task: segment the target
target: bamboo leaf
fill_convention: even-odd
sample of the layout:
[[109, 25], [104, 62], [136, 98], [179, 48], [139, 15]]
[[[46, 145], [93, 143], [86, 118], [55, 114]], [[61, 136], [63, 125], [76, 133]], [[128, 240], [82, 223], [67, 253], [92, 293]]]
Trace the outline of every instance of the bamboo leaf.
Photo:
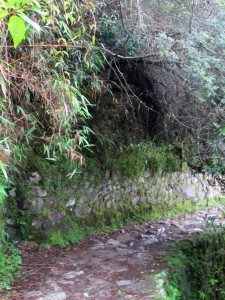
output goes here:
[[0, 20], [2, 20], [7, 16], [8, 12], [7, 10], [0, 10]]
[[25, 36], [26, 30], [25, 22], [20, 17], [16, 16], [11, 16], [8, 23], [8, 28], [11, 35], [13, 39], [15, 49], [18, 45], [22, 40]]
[[38, 23], [35, 22], [28, 17], [24, 14], [19, 14], [19, 15], [22, 19], [28, 23], [33, 27], [39, 32], [41, 31], [41, 28]]

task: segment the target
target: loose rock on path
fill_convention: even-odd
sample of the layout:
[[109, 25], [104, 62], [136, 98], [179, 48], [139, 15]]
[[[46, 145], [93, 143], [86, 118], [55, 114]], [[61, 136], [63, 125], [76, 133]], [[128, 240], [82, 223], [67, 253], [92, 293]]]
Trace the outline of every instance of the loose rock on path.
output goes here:
[[44, 249], [37, 246], [30, 245], [29, 250], [24, 250], [23, 253], [25, 273], [20, 276], [14, 283], [10, 291], [0, 295], [0, 299], [4, 300], [8, 299], [13, 300], [75, 300], [86, 299], [105, 300], [128, 299], [157, 299], [160, 295], [158, 287], [160, 283], [153, 275], [159, 273], [167, 268], [166, 262], [162, 262], [162, 257], [166, 255], [171, 249], [173, 242], [187, 238], [191, 235], [205, 231], [206, 218], [216, 217], [217, 222], [224, 222], [223, 212], [225, 207], [221, 206], [208, 208], [198, 212], [194, 212], [183, 216], [161, 220], [154, 220], [137, 225], [130, 225], [121, 230], [115, 231], [109, 234], [103, 234], [97, 237], [88, 237], [82, 242], [62, 251], [57, 249]]

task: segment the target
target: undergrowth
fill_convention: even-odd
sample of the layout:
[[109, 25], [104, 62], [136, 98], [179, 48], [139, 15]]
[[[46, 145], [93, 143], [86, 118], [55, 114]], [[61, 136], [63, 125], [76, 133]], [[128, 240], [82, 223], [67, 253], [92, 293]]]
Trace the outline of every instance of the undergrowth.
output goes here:
[[22, 265], [22, 261], [21, 254], [20, 250], [13, 245], [15, 244], [7, 244], [7, 247], [3, 250], [5, 251], [0, 252], [0, 290], [3, 289], [9, 289], [10, 287], [10, 283], [14, 278], [16, 276], [20, 274], [20, 269]]
[[[130, 206], [127, 210], [123, 211], [109, 211], [100, 210], [92, 214], [89, 218], [90, 225], [89, 226], [87, 220], [79, 221], [75, 221], [67, 216], [62, 223], [69, 225], [69, 231], [63, 231], [61, 227], [57, 230], [50, 230], [48, 239], [42, 243], [43, 246], [48, 247], [55, 246], [62, 247], [66, 247], [70, 243], [76, 243], [83, 240], [84, 237], [89, 236], [98, 235], [102, 233], [109, 232], [123, 227], [129, 224], [139, 224], [146, 221], [163, 218], [174, 217], [187, 213], [194, 211], [200, 210], [206, 207], [206, 202], [196, 203], [194, 206], [188, 202], [180, 203], [178, 204], [168, 210], [163, 210], [155, 208], [148, 207], [134, 207]], [[207, 205], [212, 206], [225, 203], [225, 198], [221, 198], [216, 200], [209, 200]]]
[[14, 246], [15, 245], [11, 243], [7, 243], [6, 238], [5, 225], [4, 218], [3, 213], [4, 215], [4, 204], [6, 196], [5, 187], [6, 189], [6, 180], [2, 177], [0, 175], [0, 290], [4, 288], [4, 289], [8, 289], [10, 286], [10, 282], [15, 276], [19, 274], [19, 270], [22, 264], [22, 258], [21, 260], [20, 250]]
[[172, 145], [160, 143], [161, 144], [157, 144], [149, 140], [147, 140], [140, 143], [127, 145], [122, 145], [118, 148], [113, 146], [109, 148], [106, 154], [99, 157], [87, 159], [87, 169], [92, 170], [98, 168], [102, 166], [113, 173], [120, 174], [132, 177], [135, 177], [141, 174], [144, 170], [149, 169], [152, 174], [167, 172], [168, 173], [176, 171], [181, 170], [182, 166], [182, 160], [178, 153], [176, 153], [176, 147]]
[[103, 174], [107, 171], [112, 174], [116, 174], [120, 176], [135, 177], [139, 176], [147, 169], [153, 174], [171, 173], [177, 171], [181, 171], [183, 165], [181, 156], [176, 151], [176, 146], [168, 144], [159, 143], [155, 143], [149, 140], [145, 140], [140, 143], [132, 144], [128, 146], [123, 144], [118, 148], [112, 146], [107, 149], [106, 153], [98, 156], [93, 155], [85, 158], [82, 166], [64, 159], [56, 161], [49, 161], [31, 151], [27, 155], [26, 163], [24, 165], [24, 169], [26, 172], [35, 171], [39, 173], [43, 179], [43, 181], [52, 177], [57, 177], [56, 175], [64, 176], [66, 173], [66, 179], [69, 183], [68, 176], [73, 172], [74, 177], [69, 179], [75, 181], [80, 180], [80, 174], [87, 174], [86, 176], [92, 175], [97, 177], [98, 175]]
[[176, 251], [165, 259], [171, 264], [171, 269], [169, 275], [169, 282], [167, 282], [165, 286], [168, 297], [167, 299], [180, 299], [182, 300], [191, 299], [195, 300], [200, 299], [210, 300], [215, 299], [221, 300], [225, 298], [225, 233], [223, 228], [218, 229], [218, 225], [215, 232], [215, 229], [211, 232], [194, 238], [190, 240], [185, 241], [178, 245]]

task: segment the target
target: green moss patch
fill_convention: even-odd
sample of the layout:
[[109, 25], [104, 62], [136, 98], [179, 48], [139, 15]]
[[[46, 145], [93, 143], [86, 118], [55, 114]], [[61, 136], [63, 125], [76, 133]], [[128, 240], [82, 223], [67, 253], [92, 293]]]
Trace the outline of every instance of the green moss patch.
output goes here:
[[138, 144], [131, 144], [128, 146], [122, 146], [118, 149], [114, 147], [108, 149], [106, 154], [96, 158], [95, 159], [91, 158], [87, 160], [87, 169], [93, 170], [93, 163], [98, 166], [104, 165], [106, 169], [116, 174], [120, 174], [132, 177], [140, 176], [145, 169], [148, 168], [152, 174], [160, 174], [164, 172], [168, 173], [176, 171], [181, 170], [182, 166], [182, 162], [176, 147], [171, 145], [165, 144], [157, 144], [153, 142], [149, 141], [144, 141]]
[[[41, 230], [39, 237], [42, 244], [46, 246], [55, 246], [64, 247], [70, 243], [75, 243], [81, 241], [85, 236], [98, 235], [104, 232], [109, 232], [122, 227], [128, 224], [134, 223], [134, 224], [155, 219], [173, 217], [177, 216], [197, 210], [199, 210], [207, 206], [205, 201], [199, 204], [191, 205], [188, 201], [174, 206], [167, 210], [153, 208], [149, 203], [135, 206], [132, 205], [128, 200], [122, 210], [107, 209], [103, 204], [98, 211], [88, 214], [82, 218], [77, 218], [72, 215], [66, 215], [61, 222], [56, 228], [49, 228], [44, 236]], [[221, 199], [209, 201], [208, 206], [218, 205], [220, 203], [225, 203], [225, 199], [221, 197]]]
[[202, 235], [187, 241], [185, 241], [178, 245], [176, 251], [166, 258], [166, 261], [170, 262], [171, 266], [167, 283], [165, 285], [168, 297], [167, 299], [179, 299], [183, 300], [190, 299], [204, 299], [209, 300], [214, 299], [223, 300], [225, 296], [225, 234], [224, 229], [218, 233], [214, 232], [214, 233]]

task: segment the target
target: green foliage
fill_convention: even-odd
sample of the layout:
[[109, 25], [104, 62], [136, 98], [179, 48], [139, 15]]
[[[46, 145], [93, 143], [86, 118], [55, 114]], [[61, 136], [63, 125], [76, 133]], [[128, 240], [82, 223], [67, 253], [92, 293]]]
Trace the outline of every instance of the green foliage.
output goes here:
[[[218, 175], [225, 172], [223, 127], [225, 123], [224, 58], [225, 35], [223, 22], [225, 15], [224, 0], [210, 1], [209, 5], [204, 5], [201, 0], [196, 2], [184, 1], [146, 1], [142, 2], [132, 0], [128, 2], [124, 1], [114, 2], [104, 7], [103, 13], [100, 17], [101, 23], [99, 35], [102, 43], [111, 51], [115, 53], [113, 60], [116, 64], [111, 66], [116, 76], [116, 83], [130, 96], [131, 89], [137, 96], [145, 94], [143, 90], [135, 90], [135, 80], [147, 87], [146, 90], [152, 94], [154, 99], [153, 103], [157, 103], [158, 122], [154, 127], [156, 131], [155, 138], [161, 138], [161, 140], [174, 143], [179, 142], [187, 150], [192, 166], [192, 157], [195, 156], [195, 166]], [[130, 80], [129, 72], [136, 72], [137, 66], [141, 66], [138, 74]], [[147, 107], [150, 104], [146, 100]], [[164, 20], [163, 24], [160, 20]]]
[[[99, 234], [103, 232], [107, 232], [123, 226], [128, 223], [135, 222], [141, 222], [156, 218], [169, 217], [175, 216], [203, 208], [207, 205], [215, 205], [224, 203], [223, 198], [220, 202], [214, 201], [204, 202], [204, 201], [194, 204], [189, 201], [183, 203], [179, 203], [171, 207], [166, 205], [152, 206], [151, 203], [142, 203], [134, 206], [130, 199], [119, 200], [115, 207], [107, 208], [106, 203], [102, 203], [96, 207], [91, 212], [87, 212], [82, 218], [76, 218], [73, 211], [65, 208], [64, 201], [68, 201], [68, 196], [65, 192], [74, 182], [78, 183], [85, 182], [85, 174], [84, 178], [76, 176], [69, 181], [67, 175], [68, 167], [65, 167], [65, 174], [62, 174], [63, 170], [63, 165], [59, 166], [56, 162], [52, 163], [48, 163], [41, 157], [35, 159], [37, 169], [30, 170], [40, 172], [43, 181], [38, 185], [44, 189], [48, 189], [49, 193], [54, 192], [51, 196], [57, 204], [53, 209], [54, 211], [43, 208], [38, 214], [29, 213], [28, 211], [15, 209], [14, 202], [11, 201], [12, 207], [7, 207], [10, 211], [10, 217], [20, 229], [23, 239], [43, 244], [45, 246], [53, 246], [64, 247], [70, 243], [75, 243], [83, 239], [85, 236]], [[38, 224], [39, 220], [48, 219], [51, 214], [66, 210], [66, 216], [61, 219], [60, 223], [54, 225], [38, 228], [34, 223]], [[30, 184], [23, 185], [25, 197], [32, 197], [32, 193], [26, 194], [26, 190], [30, 192], [35, 187]], [[42, 186], [43, 182], [49, 181], [46, 186]], [[120, 200], [123, 204], [123, 209], [120, 205]], [[90, 203], [91, 208], [94, 205]]]
[[[2, 216], [4, 208], [5, 188], [5, 179], [12, 178], [16, 172], [21, 173], [30, 162], [29, 157], [35, 153], [36, 157], [41, 156], [47, 158], [51, 161], [55, 161], [60, 157], [69, 161], [74, 168], [71, 172], [72, 175], [77, 164], [82, 164], [82, 150], [89, 147], [88, 135], [91, 131], [86, 124], [86, 120], [91, 117], [89, 110], [91, 105], [89, 100], [95, 92], [100, 90], [98, 75], [103, 64], [104, 57], [94, 43], [96, 28], [94, 10], [94, 5], [90, 2], [83, 1], [27, 0], [8, 0], [0, 2], [0, 85], [1, 89], [0, 102], [0, 213], [1, 217], [0, 226], [0, 243], [5, 243], [4, 222]], [[21, 212], [16, 215], [16, 220], [22, 230], [22, 235], [33, 239], [38, 237], [38, 233], [30, 229], [30, 222], [32, 217], [25, 212]], [[45, 175], [47, 163], [42, 171]], [[37, 159], [36, 163], [43, 164]]]
[[147, 36], [142, 35], [142, 40], [140, 40], [139, 36], [131, 35], [130, 35], [128, 39], [127, 32], [123, 32], [123, 29], [121, 25], [120, 18], [119, 14], [116, 12], [114, 12], [110, 14], [104, 14], [101, 18], [101, 24], [98, 31], [97, 32], [97, 36], [99, 40], [100, 44], [102, 42], [104, 45], [115, 50], [119, 52], [129, 52], [130, 54], [134, 54], [138, 52], [144, 45], [147, 40]]
[[[189, 201], [169, 208], [155, 208], [150, 205], [152, 204], [145, 204], [138, 206], [133, 206], [130, 199], [124, 200], [124, 207], [122, 210], [116, 209], [109, 209], [103, 204], [94, 212], [83, 217], [83, 219], [78, 219], [71, 215], [65, 217], [57, 228], [49, 228], [45, 234], [39, 231], [39, 235], [33, 236], [32, 240], [41, 242], [43, 246], [50, 247], [50, 246], [65, 247], [70, 243], [76, 243], [82, 240], [86, 236], [91, 236], [100, 234], [104, 232], [110, 232], [116, 229], [121, 228], [127, 224], [134, 223], [134, 224], [155, 219], [172, 217], [180, 215], [204, 208], [207, 204], [203, 202], [192, 206]], [[225, 199], [221, 199], [218, 201], [209, 201], [208, 206], [218, 205], [218, 203], [224, 203]], [[32, 230], [32, 226], [30, 225], [30, 230], [29, 235]], [[34, 232], [38, 232], [35, 228]]]
[[175, 253], [171, 254], [166, 260], [170, 262], [172, 266], [170, 273], [170, 280], [166, 287], [169, 299], [224, 299], [225, 293], [225, 272], [224, 274], [225, 266], [225, 255], [224, 251], [225, 241], [225, 237], [224, 232], [220, 230], [217, 234], [214, 232], [212, 235], [206, 235], [181, 243]]
[[5, 182], [4, 178], [2, 181], [0, 176], [0, 204], [1, 206], [4, 202], [4, 200], [7, 194], [6, 195], [5, 188], [5, 184], [4, 180]]
[[[24, 0], [20, 1], [1, 1], [1, 25], [8, 26], [9, 31], [1, 31], [2, 43], [0, 48], [1, 56], [0, 82], [2, 89], [2, 94], [0, 108], [0, 169], [6, 176], [6, 166], [9, 168], [20, 163], [31, 149], [51, 160], [55, 160], [63, 156], [73, 161], [78, 160], [82, 163], [82, 150], [89, 147], [88, 135], [92, 130], [85, 124], [87, 119], [91, 117], [89, 110], [91, 105], [88, 97], [101, 89], [97, 75], [103, 65], [104, 57], [94, 43], [96, 27], [93, 3], [84, 1], [59, 1], [51, 0], [31, 1]], [[12, 38], [16, 49], [12, 48]]]
[[3, 289], [9, 289], [10, 287], [10, 283], [14, 278], [15, 276], [19, 275], [21, 266], [22, 266], [22, 262], [21, 253], [19, 249], [17, 248], [12, 244], [8, 244], [7, 247], [4, 252], [0, 252], [0, 290]]
[[[5, 188], [5, 179], [0, 177], [0, 288], [1, 290], [1, 286], [6, 285], [8, 281], [7, 279], [9, 275], [10, 277], [10, 261], [8, 261], [6, 254], [6, 242], [5, 237], [6, 239], [5, 228], [5, 218], [3, 214], [4, 214], [4, 207], [6, 195]], [[9, 265], [9, 269], [8, 270], [6, 266], [7, 263]], [[2, 280], [1, 278], [2, 272], [5, 277], [4, 276]], [[4, 274], [6, 270], [7, 269], [8, 271], [5, 276]]]
[[[41, 4], [39, 4], [39, 1], [27, 0], [21, 0], [19, 1], [15, 0], [8, 0], [4, 1], [1, 1], [0, 6], [1, 10], [0, 11], [0, 21], [8, 22], [7, 23], [8, 27], [8, 29], [12, 37], [15, 49], [25, 37], [27, 27], [28, 29], [28, 24], [32, 25], [38, 32], [41, 29], [39, 25], [24, 14], [24, 11], [32, 11], [34, 12], [41, 8]], [[7, 21], [6, 21], [8, 16], [9, 17], [8, 21]], [[25, 21], [28, 23], [26, 25]]]
[[4, 245], [5, 243], [5, 232], [4, 228], [5, 224], [4, 219], [4, 215], [5, 199], [7, 195], [5, 190], [6, 188], [6, 181], [4, 177], [0, 176], [0, 252], [3, 249], [1, 249]]
[[176, 154], [175, 147], [170, 145], [160, 144], [158, 145], [150, 141], [144, 141], [138, 144], [131, 144], [128, 146], [123, 145], [118, 149], [111, 147], [108, 151], [105, 156], [100, 158], [101, 160], [101, 164], [105, 165], [106, 169], [107, 169], [115, 173], [121, 174], [133, 177], [140, 175], [147, 167], [153, 174], [157, 173], [170, 172], [181, 170], [182, 166], [182, 162], [178, 154]]
[[[13, 271], [21, 263], [13, 247], [7, 248], [3, 214], [4, 206], [6, 179], [11, 178], [15, 175], [15, 171], [23, 172], [26, 162], [26, 156], [30, 156], [34, 152], [51, 160], [56, 160], [61, 157], [82, 163], [82, 149], [89, 147], [88, 135], [91, 131], [85, 124], [86, 120], [91, 117], [88, 109], [91, 105], [89, 100], [95, 92], [95, 88], [98, 84], [98, 74], [103, 64], [103, 56], [94, 43], [96, 27], [93, 4], [87, 1], [29, 0], [6, 0], [0, 2], [0, 86], [1, 90], [0, 101], [0, 236], [1, 255], [0, 260], [1, 267], [0, 274], [2, 286], [7, 287], [7, 282], [11, 280]], [[39, 237], [39, 233], [31, 229], [30, 224], [33, 217], [21, 210], [15, 217], [22, 231], [23, 236], [32, 239]]]
[[30, 214], [26, 211], [21, 210], [17, 212], [17, 213], [14, 217], [14, 219], [17, 225], [21, 232], [23, 238], [28, 240], [35, 241], [35, 240], [37, 241], [44, 237], [44, 234], [37, 230], [32, 226], [32, 221], [35, 216], [35, 215]]
[[[6, 179], [8, 179], [8, 177], [5, 164], [0, 160], [0, 170], [5, 178]], [[0, 193], [3, 195], [4, 194], [2, 190], [4, 189], [2, 188], [1, 187], [1, 192]]]
[[15, 48], [16, 48], [21, 41], [25, 36], [26, 29], [25, 24], [25, 22], [20, 17], [16, 16], [11, 16], [8, 23], [9, 32], [11, 33], [13, 40]]
[[5, 178], [0, 176], [0, 290], [4, 288], [9, 288], [10, 281], [17, 275], [21, 266], [22, 262], [21, 256], [20, 255], [20, 251], [12, 244], [10, 244], [6, 242], [5, 224], [4, 218], [5, 219], [4, 213], [6, 193], [5, 188], [6, 190], [7, 183]]

